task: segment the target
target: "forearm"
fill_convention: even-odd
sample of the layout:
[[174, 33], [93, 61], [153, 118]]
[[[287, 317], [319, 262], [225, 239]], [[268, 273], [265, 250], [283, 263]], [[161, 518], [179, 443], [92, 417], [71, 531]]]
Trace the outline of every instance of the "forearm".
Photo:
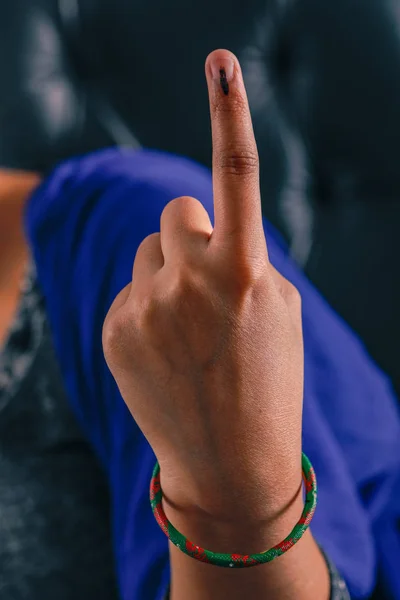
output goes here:
[[[185, 600], [189, 597], [193, 600], [219, 600], [226, 597], [232, 600], [242, 600], [251, 593], [251, 598], [272, 598], [276, 600], [328, 600], [330, 593], [330, 585], [328, 569], [324, 558], [309, 529], [301, 540], [291, 549], [282, 556], [264, 565], [242, 569], [222, 568], [202, 563], [187, 556], [170, 543], [171, 574], [172, 578], [170, 600]], [[165, 505], [166, 515], [176, 527], [193, 542], [208, 549], [218, 552], [235, 552], [239, 554], [251, 554], [270, 548], [285, 538], [299, 518], [302, 509], [301, 498], [293, 506], [272, 523], [253, 527], [230, 524], [218, 524], [205, 519], [182, 514]]]

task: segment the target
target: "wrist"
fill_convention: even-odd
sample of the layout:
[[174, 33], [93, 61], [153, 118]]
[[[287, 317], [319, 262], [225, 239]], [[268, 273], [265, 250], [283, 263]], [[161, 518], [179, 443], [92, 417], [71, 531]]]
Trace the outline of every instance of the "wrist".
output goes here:
[[166, 506], [179, 515], [189, 515], [197, 521], [232, 524], [236, 527], [239, 522], [249, 525], [264, 523], [272, 526], [282, 520], [283, 515], [288, 515], [293, 506], [297, 501], [299, 506], [303, 506], [302, 493], [303, 486], [301, 450], [296, 458], [287, 460], [266, 461], [262, 473], [246, 471], [242, 474], [238, 467], [233, 475], [227, 468], [221, 474], [221, 470], [216, 474], [217, 469], [200, 469], [195, 477], [172, 474], [170, 468], [160, 470], [160, 481]]
[[[251, 510], [246, 509], [241, 512], [228, 510], [221, 516], [206, 511], [193, 503], [179, 506], [171, 504], [167, 496], [163, 496], [163, 509], [167, 519], [180, 533], [180, 537], [172, 537], [169, 545], [172, 574], [171, 600], [178, 600], [191, 596], [194, 600], [219, 599], [223, 594], [233, 600], [240, 599], [251, 589], [253, 597], [294, 598], [305, 600], [311, 597], [326, 600], [329, 596], [329, 576], [326, 562], [309, 529], [305, 530], [295, 544], [284, 549], [284, 555], [272, 557], [276, 547], [283, 548], [282, 541], [286, 544], [305, 507], [300, 486], [289, 502], [282, 502], [282, 488], [279, 481], [279, 497], [275, 499], [274, 510], [267, 506], [268, 518], [253, 518]], [[251, 556], [266, 552], [271, 555], [272, 561], [250, 569], [222, 569], [218, 566], [235, 566], [227, 562], [239, 559], [247, 561]], [[308, 508], [313, 487], [310, 490], [310, 467], [307, 463], [307, 458], [303, 456], [303, 467], [306, 478], [307, 502]], [[214, 554], [213, 565], [204, 564], [203, 558], [211, 558], [212, 554], [204, 553], [202, 549]], [[181, 551], [182, 542], [186, 543], [186, 553]], [[228, 555], [221, 563], [218, 555]], [[182, 495], [175, 493], [174, 498], [182, 499]], [[194, 555], [201, 560], [193, 560]]]
[[163, 496], [163, 508], [167, 518], [181, 533], [195, 544], [218, 553], [254, 554], [267, 550], [282, 541], [292, 530], [300, 518], [304, 506], [301, 489], [290, 502], [283, 505], [269, 517], [264, 519], [253, 518], [244, 512], [240, 517], [227, 513], [223, 515], [215, 515], [207, 513], [196, 506], [177, 507], [169, 502], [167, 498]]

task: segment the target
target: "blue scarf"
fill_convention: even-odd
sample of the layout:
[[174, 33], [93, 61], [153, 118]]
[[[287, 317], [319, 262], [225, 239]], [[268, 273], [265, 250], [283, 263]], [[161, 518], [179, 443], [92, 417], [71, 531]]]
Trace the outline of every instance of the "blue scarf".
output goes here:
[[[167, 539], [154, 520], [149, 503], [148, 489], [155, 456], [126, 407], [104, 361], [101, 340], [102, 322], [115, 296], [130, 281], [134, 255], [143, 238], [159, 229], [160, 214], [167, 203], [176, 196], [189, 195], [199, 198], [213, 219], [211, 173], [188, 159], [150, 150], [130, 151], [112, 149], [72, 159], [58, 166], [31, 197], [26, 210], [26, 228], [45, 301], [55, 347], [72, 407], [106, 471], [111, 492], [115, 556], [122, 599], [161, 600], [168, 586], [170, 575]], [[346, 580], [353, 599], [366, 598], [373, 588], [378, 571], [389, 597], [400, 598], [400, 420], [395, 397], [388, 381], [368, 357], [361, 343], [319, 295], [291, 259], [284, 244], [274, 229], [265, 221], [265, 232], [271, 260], [276, 268], [300, 290], [303, 302], [305, 357], [305, 388], [303, 429], [304, 449], [315, 467], [319, 484], [319, 502], [312, 526], [314, 535]]]

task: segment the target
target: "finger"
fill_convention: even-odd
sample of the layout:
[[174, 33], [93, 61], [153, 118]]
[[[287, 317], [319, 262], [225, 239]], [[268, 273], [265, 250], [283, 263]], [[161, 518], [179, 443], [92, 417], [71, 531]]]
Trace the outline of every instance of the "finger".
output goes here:
[[192, 252], [198, 253], [203, 248], [207, 247], [213, 228], [208, 214], [202, 204], [195, 198], [183, 196], [172, 200], [165, 208], [161, 216], [161, 246], [165, 261], [180, 259]]
[[161, 247], [160, 233], [154, 233], [145, 238], [140, 245], [137, 251], [133, 267], [132, 284], [132, 290], [144, 280], [155, 275], [164, 265], [164, 259]]
[[225, 244], [230, 239], [236, 248], [239, 244], [246, 248], [262, 241], [265, 248], [262, 224], [261, 202], [259, 184], [259, 168], [258, 155], [247, 98], [239, 62], [233, 54], [226, 50], [215, 50], [206, 59], [206, 74], [209, 93], [213, 150], [213, 178], [215, 221], [213, 237], [223, 237]]

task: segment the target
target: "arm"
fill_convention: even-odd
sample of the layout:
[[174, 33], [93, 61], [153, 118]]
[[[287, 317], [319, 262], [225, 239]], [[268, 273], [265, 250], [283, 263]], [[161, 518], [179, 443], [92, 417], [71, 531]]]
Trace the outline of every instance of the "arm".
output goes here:
[[[108, 474], [113, 501], [113, 519], [116, 560], [122, 598], [145, 597], [162, 600], [170, 578], [167, 539], [156, 524], [149, 505], [148, 488], [155, 457], [149, 445], [129, 413], [104, 361], [101, 351], [101, 332], [104, 316], [117, 292], [130, 281], [132, 260], [140, 243], [146, 235], [157, 230], [161, 212], [171, 198], [184, 192], [201, 198], [211, 217], [213, 212], [211, 181], [208, 171], [190, 161], [152, 152], [121, 153], [115, 150], [65, 163], [49, 176], [29, 201], [26, 217], [26, 227], [33, 253], [58, 356], [72, 407]], [[193, 539], [203, 540], [202, 536], [195, 538], [199, 525], [179, 514], [170, 516], [171, 522], [182, 523], [182, 532], [193, 533]], [[181, 561], [189, 565], [189, 577], [194, 562], [171, 548], [172, 571], [179, 577]], [[282, 253], [270, 235], [270, 249], [277, 258]], [[264, 548], [267, 540], [257, 536], [254, 549]], [[246, 536], [240, 546], [247, 553], [251, 542]], [[292, 527], [293, 515], [285, 527], [281, 523], [282, 535]], [[217, 547], [211, 538], [204, 539], [204, 544], [212, 549]], [[250, 570], [257, 575], [266, 571], [271, 565]], [[313, 547], [312, 555], [320, 561], [313, 544], [306, 543]]]
[[[151, 599], [161, 599], [169, 581], [168, 546], [166, 538], [155, 522], [149, 505], [148, 486], [155, 460], [152, 450], [129, 413], [99, 351], [104, 317], [114, 297], [130, 280], [133, 257], [143, 237], [158, 230], [162, 210], [171, 198], [186, 193], [201, 199], [211, 218], [213, 214], [211, 178], [208, 171], [190, 161], [160, 153], [145, 151], [130, 153], [115, 150], [70, 161], [57, 168], [46, 180], [28, 204], [26, 226], [37, 268], [39, 281], [46, 299], [46, 306], [58, 357], [73, 410], [108, 472], [113, 498], [116, 563], [123, 598], [140, 597], [141, 592]], [[314, 530], [320, 543], [326, 544], [336, 562], [343, 554], [343, 547], [351, 546], [350, 555], [340, 566], [348, 581], [361, 588], [355, 574], [361, 571], [371, 580], [373, 567], [369, 555], [369, 540], [363, 515], [355, 502], [350, 480], [342, 477], [345, 467], [341, 453], [320, 411], [315, 412], [313, 399], [308, 397], [308, 405], [305, 449], [316, 466], [319, 462], [320, 495], [323, 501], [317, 512]], [[317, 314], [324, 322], [327, 310], [316, 292], [295, 269], [285, 257], [285, 251], [271, 230], [266, 229], [270, 254], [281, 271], [301, 288], [309, 316], [308, 331], [316, 331], [313, 318]], [[353, 517], [352, 523], [342, 515], [341, 524], [350, 533], [343, 544], [330, 511], [339, 502], [345, 503]], [[331, 336], [338, 335], [338, 320], [331, 316]], [[315, 443], [315, 432], [321, 432], [324, 448]], [[334, 446], [334, 470], [328, 461]], [[310, 344], [309, 349], [324, 347], [319, 343]], [[248, 551], [248, 540], [243, 540], [243, 550]], [[187, 526], [182, 522], [182, 532], [190, 532]], [[212, 549], [211, 539], [203, 542]]]
[[[171, 198], [185, 193], [201, 199], [208, 213], [212, 216], [212, 190], [208, 171], [188, 161], [153, 152], [126, 153], [115, 151], [70, 161], [61, 166], [50, 176], [32, 199], [28, 208], [28, 228], [58, 354], [72, 405], [84, 429], [107, 469], [114, 501], [114, 521], [117, 561], [123, 597], [140, 596], [146, 583], [149, 597], [159, 598], [161, 570], [164, 583], [168, 580], [167, 545], [163, 535], [155, 525], [149, 508], [147, 488], [155, 458], [148, 444], [126, 409], [115, 383], [106, 367], [101, 351], [101, 330], [105, 314], [118, 291], [130, 282], [132, 260], [140, 243], [146, 235], [158, 230], [160, 215]], [[270, 255], [279, 256], [279, 251], [270, 235]], [[334, 524], [325, 507], [325, 514], [320, 523]], [[327, 477], [325, 491], [330, 496], [335, 493], [329, 487], [332, 480]], [[343, 487], [340, 494], [340, 500], [354, 493]], [[321, 452], [310, 443], [315, 459]], [[335, 548], [344, 548], [338, 537]], [[347, 576], [351, 578], [352, 568], [348, 566]], [[321, 531], [316, 522], [315, 532]], [[329, 535], [323, 541], [329, 541]]]
[[[215, 227], [199, 201], [186, 195], [169, 203], [161, 214], [161, 233], [147, 237], [137, 250], [131, 283], [122, 290], [110, 309], [104, 325], [103, 342], [106, 359], [124, 399], [154, 451], [161, 468], [161, 485], [170, 506], [175, 506], [175, 527], [215, 552], [255, 552], [282, 541], [300, 517], [301, 418], [303, 395], [303, 352], [300, 301], [296, 290], [269, 263], [262, 223], [258, 183], [257, 153], [240, 68], [228, 53], [220, 51], [209, 56], [208, 72], [213, 138], [213, 175]], [[198, 564], [170, 548], [172, 575], [172, 600], [181, 600], [189, 594], [195, 598], [243, 597], [250, 587], [257, 597], [327, 599], [329, 595], [328, 566], [309, 532], [288, 555], [265, 566], [239, 572]], [[213, 57], [216, 66], [211, 77]]]

